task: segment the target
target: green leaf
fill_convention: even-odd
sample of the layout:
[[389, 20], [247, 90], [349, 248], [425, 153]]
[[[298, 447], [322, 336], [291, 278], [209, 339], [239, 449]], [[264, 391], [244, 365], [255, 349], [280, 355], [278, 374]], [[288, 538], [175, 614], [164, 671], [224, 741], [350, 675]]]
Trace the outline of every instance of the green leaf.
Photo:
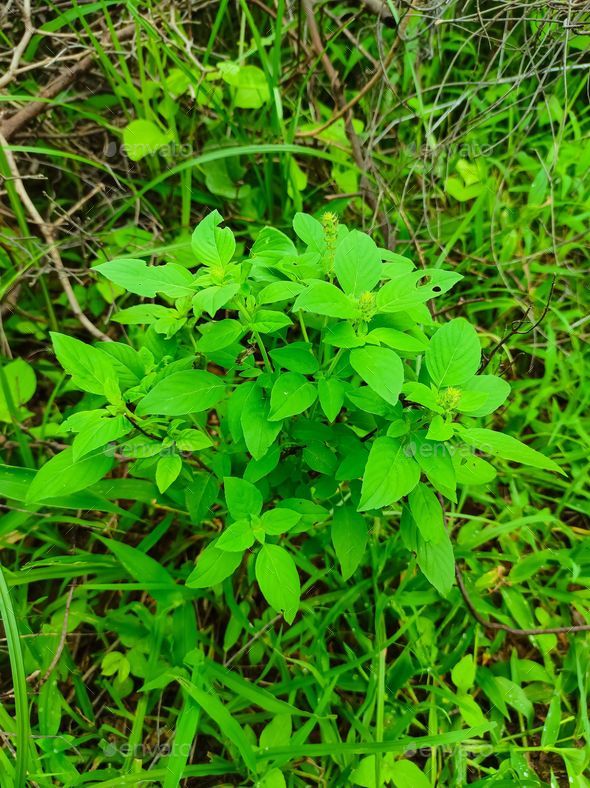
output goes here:
[[381, 257], [377, 246], [371, 237], [357, 230], [353, 230], [342, 238], [336, 249], [333, 266], [340, 285], [346, 294], [359, 297], [362, 293], [371, 291], [379, 281], [382, 275]]
[[184, 415], [208, 410], [217, 404], [223, 397], [225, 393], [225, 385], [222, 378], [209, 372], [201, 370], [187, 370], [173, 373], [157, 383], [140, 402], [137, 408], [137, 414], [142, 415], [154, 414], [172, 416]]
[[264, 544], [259, 552], [256, 560], [255, 571], [257, 581], [264, 596], [270, 606], [278, 612], [282, 612], [287, 623], [292, 623], [299, 607], [300, 591], [300, 582], [296, 566], [290, 554], [283, 548], [276, 545]]
[[427, 541], [421, 536], [420, 531], [417, 531], [416, 549], [417, 563], [423, 573], [427, 579], [441, 595], [446, 597], [454, 584], [455, 568], [453, 549], [451, 542], [447, 534], [438, 541]]
[[259, 745], [262, 748], [285, 746], [290, 744], [292, 733], [292, 718], [291, 714], [278, 714], [265, 727], [260, 734]]
[[444, 189], [453, 198], [460, 202], [466, 202], [476, 198], [483, 192], [485, 185], [481, 183], [477, 183], [469, 185], [465, 185], [463, 181], [459, 178], [454, 176], [449, 176], [444, 183]]
[[318, 280], [309, 285], [306, 290], [297, 297], [293, 306], [293, 312], [300, 310], [324, 316], [346, 319], [357, 319], [360, 314], [359, 305], [333, 284]]
[[345, 386], [341, 381], [335, 378], [328, 378], [318, 380], [318, 392], [320, 405], [327, 419], [331, 422], [335, 420], [343, 407], [345, 394]]
[[202, 312], [206, 312], [212, 317], [236, 295], [240, 287], [239, 283], [232, 283], [221, 286], [213, 286], [205, 288], [192, 297], [192, 305], [195, 315], [200, 316]]
[[432, 418], [427, 434], [427, 438], [436, 441], [446, 441], [453, 437], [455, 428], [453, 422], [440, 415], [437, 415]]
[[293, 342], [286, 346], [271, 350], [269, 354], [276, 365], [285, 369], [305, 375], [310, 375], [315, 373], [319, 368], [319, 364], [311, 349], [311, 345], [306, 342]]
[[210, 437], [199, 430], [193, 429], [184, 429], [175, 435], [175, 443], [178, 449], [183, 452], [188, 451], [200, 451], [212, 446], [212, 441]]
[[552, 695], [546, 717], [543, 725], [543, 729], [541, 739], [541, 747], [551, 747], [555, 745], [558, 739], [561, 726], [562, 715], [561, 708], [561, 682], [558, 678], [558, 683]]
[[312, 250], [322, 255], [325, 251], [326, 246], [323, 225], [316, 219], [308, 214], [297, 212], [293, 220], [293, 228], [298, 237]]
[[176, 310], [157, 304], [146, 303], [144, 304], [139, 304], [120, 310], [112, 315], [111, 320], [124, 325], [138, 325], [151, 324], [163, 318], [165, 319], [176, 314]]
[[353, 575], [360, 563], [365, 551], [368, 536], [366, 519], [350, 506], [335, 507], [331, 529], [331, 538], [341, 569], [341, 573], [344, 580], [348, 579]]
[[207, 659], [205, 663], [205, 675], [224, 685], [236, 695], [246, 699], [255, 705], [275, 715], [291, 714], [308, 717], [313, 715], [302, 711], [291, 704], [277, 698], [268, 690], [239, 675], [236, 670], [226, 668], [213, 660]]
[[300, 414], [312, 405], [317, 397], [316, 387], [300, 374], [293, 372], [280, 374], [271, 391], [269, 421], [279, 421]]
[[496, 469], [488, 462], [482, 458], [470, 453], [460, 452], [452, 454], [452, 460], [455, 471], [457, 483], [465, 485], [478, 485], [491, 483], [497, 474]]
[[365, 343], [364, 338], [359, 338], [355, 332], [351, 324], [346, 322], [339, 322], [335, 324], [326, 326], [323, 338], [324, 344], [346, 349], [357, 347], [362, 347]]
[[155, 153], [171, 141], [171, 136], [170, 132], [162, 132], [158, 126], [150, 120], [138, 119], [129, 123], [123, 130], [123, 141], [126, 155], [133, 161], [138, 161], [148, 155]]
[[165, 454], [158, 460], [155, 477], [157, 486], [161, 494], [164, 493], [178, 477], [182, 469], [182, 460], [178, 454]]
[[467, 409], [464, 407], [460, 410], [470, 416], [479, 417], [489, 415], [499, 408], [505, 401], [509, 395], [511, 390], [510, 384], [502, 378], [492, 375], [477, 375], [462, 385], [461, 388], [464, 393], [469, 392], [480, 393], [485, 396], [483, 403]]
[[524, 690], [519, 685], [507, 678], [502, 676], [494, 676], [495, 682], [503, 696], [506, 703], [514, 708], [530, 722], [533, 718], [534, 712], [534, 708], [532, 703], [527, 696]]
[[486, 428], [460, 428], [460, 437], [468, 444], [484, 452], [503, 459], [516, 462], [533, 467], [552, 471], [566, 475], [557, 463], [513, 437]]
[[174, 262], [156, 266], [148, 266], [144, 260], [128, 258], [114, 260], [95, 266], [93, 270], [98, 271], [110, 281], [130, 292], [144, 297], [153, 298], [159, 293], [174, 299], [194, 294], [193, 283], [195, 277], [187, 270]]
[[[460, 274], [439, 269], [428, 269], [420, 271], [405, 272], [400, 275], [395, 276], [380, 289], [377, 294], [377, 306], [379, 312], [392, 314], [406, 311], [412, 309], [429, 300], [438, 296], [452, 288], [455, 284], [463, 278]], [[421, 279], [426, 279], [425, 284], [420, 284]]]
[[[12, 407], [17, 408], [17, 415], [19, 407], [31, 399], [35, 392], [36, 388], [36, 378], [33, 368], [26, 362], [22, 359], [18, 358], [6, 364], [3, 368], [5, 382], [7, 386]], [[5, 394], [3, 385], [0, 378], [0, 422], [10, 422], [12, 419], [10, 409]]]
[[228, 510], [231, 516], [236, 520], [258, 516], [262, 510], [263, 500], [262, 495], [258, 489], [253, 484], [238, 477], [224, 477], [224, 490]]
[[95, 347], [88, 345], [73, 337], [54, 332], [50, 332], [55, 354], [60, 364], [71, 377], [75, 385], [81, 389], [90, 393], [103, 395], [105, 391], [105, 385], [116, 380], [116, 373], [112, 362], [107, 356]]
[[291, 300], [301, 293], [306, 288], [302, 283], [289, 281], [273, 282], [262, 289], [258, 295], [257, 302], [262, 305]]
[[130, 433], [133, 429], [133, 424], [125, 417], [120, 415], [112, 417], [101, 418], [85, 429], [80, 432], [75, 438], [72, 445], [73, 458], [76, 462], [86, 455], [100, 448], [113, 441], [116, 441]]
[[251, 547], [255, 540], [254, 534], [249, 519], [240, 519], [225, 529], [217, 541], [216, 545], [218, 549], [230, 552], [242, 552]]
[[362, 486], [359, 511], [381, 508], [399, 500], [413, 489], [419, 481], [420, 471], [419, 466], [399, 439], [388, 437], [379, 437], [373, 442], [365, 470]]
[[479, 367], [481, 359], [481, 352], [479, 338], [474, 328], [464, 318], [457, 318], [445, 324], [438, 329], [432, 338], [425, 355], [427, 369], [433, 381], [438, 387], [459, 386], [472, 378], [476, 373]]
[[410, 381], [403, 384], [402, 390], [404, 397], [408, 400], [419, 404], [436, 413], [442, 414], [444, 412], [438, 403], [437, 396], [433, 390], [428, 386], [418, 382]]
[[189, 576], [186, 582], [186, 586], [190, 588], [208, 588], [220, 583], [228, 577], [232, 575], [241, 562], [243, 554], [235, 552], [227, 552], [219, 549], [214, 542], [206, 547], [200, 555], [198, 559], [196, 567]]
[[73, 460], [73, 448], [68, 448], [53, 457], [38, 470], [29, 487], [26, 499], [27, 503], [35, 503], [48, 499], [70, 494], [88, 488], [98, 481], [110, 471], [113, 463], [112, 458], [104, 453], [88, 456], [78, 461]]
[[231, 229], [218, 227], [224, 221], [218, 211], [214, 210], [207, 215], [197, 226], [192, 235], [191, 242], [192, 249], [198, 261], [204, 265], [224, 267], [232, 258], [235, 251], [235, 239]]
[[261, 333], [274, 333], [292, 324], [292, 322], [287, 315], [279, 311], [263, 309], [258, 309], [255, 314], [250, 326], [251, 330]]
[[219, 484], [216, 478], [211, 474], [205, 473], [201, 471], [196, 471], [193, 475], [193, 477], [185, 489], [184, 494], [186, 505], [191, 518], [191, 522], [195, 525], [200, 525], [202, 521], [211, 519], [211, 508], [215, 502], [219, 489]]
[[247, 109], [258, 109], [270, 100], [270, 90], [264, 72], [258, 67], [251, 65], [240, 65], [236, 63], [226, 61], [219, 64], [219, 70], [224, 81], [233, 88], [233, 101], [236, 107]]
[[212, 513], [211, 508], [217, 497], [219, 490], [219, 484], [216, 478], [211, 474], [199, 471], [195, 471], [192, 479], [185, 489], [185, 501], [191, 518], [191, 522], [195, 525], [200, 525], [203, 520], [210, 520]]
[[424, 774], [416, 764], [409, 760], [405, 759], [394, 762], [389, 768], [390, 778], [396, 788], [431, 788], [431, 782]]
[[279, 535], [287, 532], [297, 524], [301, 518], [301, 514], [289, 509], [279, 507], [264, 512], [261, 518], [261, 525], [264, 531], [270, 535]]
[[254, 384], [248, 393], [241, 412], [240, 421], [247, 449], [254, 459], [261, 459], [265, 455], [281, 430], [281, 423], [269, 421], [270, 405], [264, 394], [263, 389]]
[[452, 681], [459, 690], [466, 692], [473, 686], [475, 680], [476, 668], [472, 654], [465, 654], [457, 664], [452, 668], [451, 675]]
[[426, 438], [426, 433], [420, 431], [413, 434], [412, 439], [412, 448], [413, 454], [421, 469], [435, 489], [450, 500], [456, 501], [456, 478], [453, 459], [444, 443], [437, 441], [431, 441]]
[[241, 337], [245, 330], [238, 321], [231, 319], [226, 319], [218, 321], [212, 322], [203, 325], [199, 325], [202, 334], [197, 342], [196, 347], [197, 351], [203, 353], [211, 353], [225, 348], [234, 343]]
[[428, 346], [428, 341], [424, 338], [418, 338], [408, 333], [392, 328], [383, 327], [371, 330], [365, 337], [365, 342], [373, 344], [383, 344], [395, 350], [399, 350], [410, 353], [423, 352]]
[[351, 350], [350, 355], [350, 363], [353, 368], [368, 385], [374, 391], [390, 404], [395, 405], [398, 401], [404, 380], [404, 372], [403, 365], [399, 357], [394, 351], [387, 348], [366, 346], [362, 348]]
[[[291, 239], [283, 232], [273, 227], [266, 226], [260, 230], [251, 249], [250, 256], [255, 265], [261, 265], [273, 267], [280, 263], [283, 258], [297, 256], [297, 250], [295, 245]], [[275, 285], [285, 284], [286, 285], [293, 284], [301, 290], [301, 286], [295, 283], [285, 282], [275, 282], [267, 287], [271, 288]], [[261, 299], [262, 291], [258, 299], [259, 304], [266, 302]], [[282, 298], [274, 299], [275, 300], [282, 300]]]
[[434, 492], [423, 483], [419, 483], [410, 493], [408, 497], [408, 502], [412, 516], [424, 540], [428, 541], [437, 542], [443, 540], [446, 533], [443, 518], [443, 513], [439, 502]]

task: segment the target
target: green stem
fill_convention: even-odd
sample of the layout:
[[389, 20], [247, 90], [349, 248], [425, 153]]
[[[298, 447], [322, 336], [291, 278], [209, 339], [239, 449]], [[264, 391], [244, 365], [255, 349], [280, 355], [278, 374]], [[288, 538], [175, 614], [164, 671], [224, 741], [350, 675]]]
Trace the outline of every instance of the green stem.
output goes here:
[[30, 727], [25, 668], [18, 627], [10, 594], [1, 565], [0, 566], [0, 612], [5, 628], [15, 696], [16, 740], [15, 786], [26, 786], [26, 778], [30, 732]]
[[274, 370], [272, 364], [260, 335], [257, 331], [253, 331], [253, 335], [255, 338], [263, 358], [266, 370], [273, 375]]

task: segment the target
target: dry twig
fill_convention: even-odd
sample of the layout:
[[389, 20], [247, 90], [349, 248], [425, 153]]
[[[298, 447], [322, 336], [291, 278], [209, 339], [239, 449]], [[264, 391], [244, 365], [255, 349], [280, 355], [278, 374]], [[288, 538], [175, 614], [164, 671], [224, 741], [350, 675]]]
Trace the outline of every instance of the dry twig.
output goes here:
[[32, 221], [36, 224], [48, 247], [47, 252], [53, 263], [59, 280], [73, 313], [79, 321], [89, 332], [93, 336], [104, 341], [112, 341], [109, 337], [92, 323], [82, 310], [70, 282], [57, 246], [54, 226], [44, 221], [28, 194], [25, 187], [14, 157], [4, 136], [0, 132], [0, 145], [3, 150], [9, 168], [14, 179], [15, 188], [22, 201], [24, 206]]
[[[51, 106], [50, 100], [54, 98], [90, 69], [95, 57], [95, 49], [71, 68], [66, 66], [62, 72], [41, 91], [39, 99], [32, 101], [0, 124], [0, 135], [9, 140], [20, 129], [25, 126], [33, 119]], [[118, 40], [123, 41], [132, 37], [135, 30], [135, 22], [121, 29], [118, 35]], [[102, 41], [103, 46], [110, 42], [110, 35], [106, 34]]]

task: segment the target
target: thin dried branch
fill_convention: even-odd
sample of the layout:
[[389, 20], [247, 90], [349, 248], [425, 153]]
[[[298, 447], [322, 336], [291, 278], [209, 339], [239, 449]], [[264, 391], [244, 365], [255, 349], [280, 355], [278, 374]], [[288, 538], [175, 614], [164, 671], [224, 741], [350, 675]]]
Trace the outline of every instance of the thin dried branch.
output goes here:
[[31, 17], [31, 5], [30, 0], [24, 0], [22, 13], [24, 26], [24, 31], [20, 41], [14, 49], [9, 67], [4, 75], [0, 79], [0, 90], [10, 83], [16, 74], [21, 58], [33, 34], [34, 30]]
[[[71, 68], [66, 66], [63, 71], [40, 92], [38, 100], [32, 101], [0, 124], [0, 134], [6, 140], [10, 140], [12, 136], [36, 117], [51, 106], [50, 100], [54, 98], [76, 81], [81, 76], [89, 70], [95, 59], [95, 51], [93, 50]], [[135, 24], [131, 23], [118, 32], [118, 41], [124, 41], [132, 37], [135, 31]], [[102, 44], [106, 46], [111, 42], [110, 35], [108, 34], [103, 37]]]
[[51, 224], [47, 224], [43, 219], [29, 196], [19, 171], [13, 154], [4, 136], [0, 132], [0, 145], [3, 150], [9, 168], [14, 179], [15, 188], [30, 218], [38, 228], [47, 245], [47, 252], [53, 263], [59, 280], [74, 315], [89, 333], [96, 338], [105, 341], [112, 341], [109, 337], [92, 323], [82, 310], [70, 282], [57, 245], [55, 227]]

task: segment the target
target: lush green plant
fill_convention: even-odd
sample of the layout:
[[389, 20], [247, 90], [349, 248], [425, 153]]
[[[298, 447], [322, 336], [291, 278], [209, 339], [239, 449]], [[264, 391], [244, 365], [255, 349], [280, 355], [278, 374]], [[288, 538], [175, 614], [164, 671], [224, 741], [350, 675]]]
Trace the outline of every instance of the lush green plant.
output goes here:
[[293, 622], [300, 603], [300, 581], [293, 550], [308, 551], [300, 536], [331, 522], [331, 538], [345, 580], [352, 576], [362, 559], [369, 531], [397, 501], [404, 501], [400, 525], [403, 543], [431, 584], [445, 596], [454, 582], [454, 556], [441, 505], [444, 498], [456, 502], [457, 485], [489, 483], [497, 471], [475, 451], [558, 472], [556, 463], [509, 435], [476, 425], [504, 403], [511, 388], [500, 376], [478, 373], [481, 363], [480, 337], [463, 317], [436, 325], [426, 304], [452, 287], [462, 276], [442, 269], [417, 270], [410, 260], [377, 246], [370, 236], [339, 223], [334, 213], [324, 213], [321, 219], [298, 213], [293, 222], [298, 244], [274, 227], [263, 228], [248, 255], [240, 254], [232, 230], [220, 227], [222, 217], [214, 210], [197, 227], [192, 236], [195, 272], [174, 263], [150, 266], [138, 259], [119, 258], [95, 267], [100, 274], [125, 291], [163, 303], [141, 303], [119, 310], [113, 319], [129, 328], [131, 343], [106, 342], [91, 346], [64, 334], [52, 334], [56, 356], [76, 387], [86, 393], [62, 427], [75, 435], [72, 445], [43, 465], [29, 486], [29, 504], [91, 488], [120, 461], [132, 461], [130, 475], [155, 481], [160, 492], [178, 506], [186, 506], [196, 524], [211, 519], [211, 539], [185, 583], [191, 588], [214, 587], [235, 572], [250, 552], [249, 567], [269, 605]]

